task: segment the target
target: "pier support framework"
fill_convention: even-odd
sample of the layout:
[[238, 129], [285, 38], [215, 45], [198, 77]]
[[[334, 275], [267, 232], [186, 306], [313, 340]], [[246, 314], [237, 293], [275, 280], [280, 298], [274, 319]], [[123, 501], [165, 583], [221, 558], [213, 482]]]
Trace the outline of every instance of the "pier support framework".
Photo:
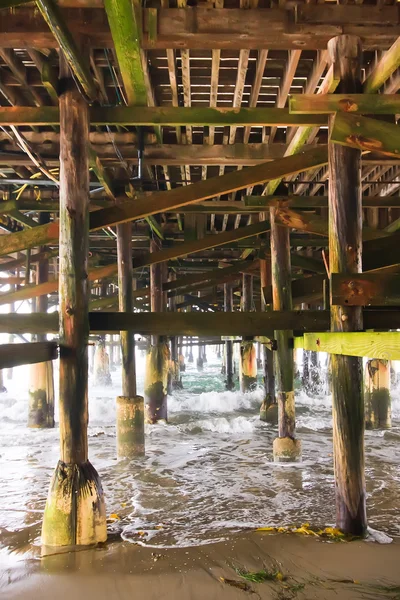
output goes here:
[[[367, 525], [365, 498], [364, 449], [364, 408], [362, 366], [362, 359], [358, 357], [332, 354], [331, 359], [332, 383], [333, 429], [336, 506], [336, 524], [344, 532], [355, 535], [364, 535]], [[361, 272], [362, 233], [361, 170], [361, 151], [330, 142], [329, 147], [329, 262], [330, 274], [339, 273], [349, 275]], [[328, 51], [335, 71], [340, 79], [339, 93], [356, 93], [360, 89], [362, 52], [360, 38], [353, 36], [343, 35], [332, 39], [328, 44]], [[331, 332], [349, 332], [363, 330], [362, 308], [358, 306], [331, 305]]]
[[88, 356], [87, 351], [89, 331], [88, 312], [88, 244], [89, 188], [88, 139], [89, 130], [88, 105], [78, 90], [63, 57], [60, 74], [63, 84], [63, 92], [60, 97], [60, 271], [59, 279], [60, 317], [60, 437], [61, 455], [51, 483], [43, 519], [42, 534], [42, 545], [48, 546], [89, 545], [105, 541], [107, 537], [105, 504], [100, 478], [88, 459]]

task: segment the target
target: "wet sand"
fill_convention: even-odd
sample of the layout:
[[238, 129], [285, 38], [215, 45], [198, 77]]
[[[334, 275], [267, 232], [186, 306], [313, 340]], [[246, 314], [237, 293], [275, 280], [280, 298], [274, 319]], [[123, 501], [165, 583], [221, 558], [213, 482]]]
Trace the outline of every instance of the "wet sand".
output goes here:
[[[210, 600], [233, 600], [248, 597], [276, 600], [317, 600], [400, 599], [400, 538], [388, 545], [356, 541], [329, 543], [317, 539], [295, 535], [272, 535], [256, 532], [232, 537], [230, 541], [188, 548], [166, 549], [154, 549], [117, 541], [100, 548], [29, 559], [17, 554], [0, 557], [0, 598], [10, 600]], [[239, 577], [237, 570], [256, 572], [262, 570], [280, 574], [270, 581], [255, 583]]]

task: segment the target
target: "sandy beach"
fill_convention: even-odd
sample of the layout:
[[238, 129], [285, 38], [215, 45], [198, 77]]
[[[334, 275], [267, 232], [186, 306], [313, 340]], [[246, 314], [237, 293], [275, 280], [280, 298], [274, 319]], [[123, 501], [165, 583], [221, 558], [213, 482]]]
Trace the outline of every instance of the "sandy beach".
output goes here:
[[[247, 596], [263, 599], [288, 600], [317, 600], [400, 599], [400, 539], [386, 545], [358, 541], [348, 542], [327, 542], [298, 535], [277, 535], [256, 532], [234, 537], [225, 542], [194, 547], [173, 549], [154, 549], [118, 541], [112, 542], [101, 548], [62, 553], [40, 558], [27, 559], [17, 554], [2, 559], [0, 597], [5, 600], [137, 600], [226, 600], [242, 599]], [[265, 580], [260, 582], [251, 581], [255, 573], [264, 572]]]

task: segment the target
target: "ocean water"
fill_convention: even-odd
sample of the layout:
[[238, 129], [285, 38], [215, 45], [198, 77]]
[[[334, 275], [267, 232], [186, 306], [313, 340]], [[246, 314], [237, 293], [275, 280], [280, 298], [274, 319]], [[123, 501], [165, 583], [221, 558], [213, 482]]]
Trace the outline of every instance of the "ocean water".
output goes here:
[[[225, 539], [234, 532], [260, 526], [295, 525], [308, 522], [316, 526], [332, 525], [334, 521], [334, 486], [332, 456], [331, 397], [322, 390], [319, 396], [311, 398], [299, 389], [296, 393], [297, 435], [302, 440], [303, 456], [301, 463], [281, 465], [273, 463], [272, 444], [277, 428], [261, 422], [257, 414], [264, 394], [261, 387], [249, 394], [225, 391], [221, 367], [214, 348], [207, 347], [208, 362], [200, 373], [194, 364], [188, 364], [182, 377], [184, 388], [169, 397], [169, 423], [146, 427], [146, 454], [145, 458], [129, 461], [116, 459], [115, 398], [121, 393], [119, 369], [112, 373], [113, 385], [107, 388], [96, 387], [90, 379], [89, 398], [89, 458], [100, 474], [106, 497], [107, 513], [119, 516], [109, 521], [110, 533], [117, 534], [129, 542], [158, 547], [198, 545]], [[4, 551], [36, 551], [40, 545], [40, 526], [50, 480], [59, 456], [59, 427], [52, 430], [31, 430], [27, 428], [29, 367], [14, 368], [13, 380], [4, 382], [9, 391], [0, 395], [0, 548]], [[371, 527], [395, 536], [400, 534], [400, 391], [393, 389], [393, 427], [390, 431], [365, 432], [368, 518]], [[137, 351], [138, 391], [143, 389], [144, 356]], [[54, 380], [58, 388], [58, 371]]]

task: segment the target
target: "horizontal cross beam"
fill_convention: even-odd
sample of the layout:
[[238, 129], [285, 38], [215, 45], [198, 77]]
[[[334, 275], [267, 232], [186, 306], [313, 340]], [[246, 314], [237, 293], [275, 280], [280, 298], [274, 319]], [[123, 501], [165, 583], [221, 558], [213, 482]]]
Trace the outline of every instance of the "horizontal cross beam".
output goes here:
[[58, 342], [49, 342], [23, 343], [0, 344], [0, 369], [16, 367], [22, 365], [32, 364], [50, 361], [56, 359], [58, 356]]
[[291, 114], [327, 114], [337, 112], [343, 112], [367, 114], [391, 114], [395, 115], [400, 113], [400, 96], [395, 94], [297, 94], [289, 96], [289, 110]]
[[325, 352], [333, 354], [391, 360], [400, 360], [400, 332], [353, 332], [349, 333], [335, 332], [321, 332], [319, 333], [305, 333], [304, 336], [295, 339], [295, 347], [301, 347], [305, 350], [321, 352]]
[[[178, 335], [199, 336], [206, 335], [271, 336], [274, 330], [291, 328], [298, 333], [329, 330], [330, 324], [330, 311], [297, 311], [284, 311], [216, 313], [131, 313], [109, 312], [89, 312], [90, 331], [95, 332], [109, 332], [115, 333], [126, 330], [143, 335]], [[58, 331], [58, 313], [15, 314], [0, 314], [0, 333], [54, 333]], [[396, 310], [363, 310], [364, 325], [365, 329], [381, 329], [400, 328], [400, 313]]]
[[[118, 106], [116, 107], [91, 107], [90, 112], [90, 123], [95, 126], [113, 125], [126, 126], [182, 126], [186, 125], [213, 126], [291, 126], [312, 125], [316, 126], [327, 125], [327, 115], [292, 115], [287, 108], [239, 108], [177, 107], [142, 107]], [[59, 108], [54, 106], [42, 107], [19, 107], [0, 107], [0, 125], [5, 126], [13, 125], [18, 126], [33, 125], [38, 126], [59, 125]]]

